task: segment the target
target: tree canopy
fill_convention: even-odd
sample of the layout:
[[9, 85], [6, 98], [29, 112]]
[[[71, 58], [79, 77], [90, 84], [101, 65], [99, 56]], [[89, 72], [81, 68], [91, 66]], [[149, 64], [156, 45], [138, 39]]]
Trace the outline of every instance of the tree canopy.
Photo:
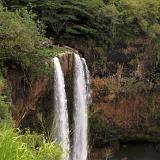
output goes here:
[[[127, 46], [140, 38], [144, 40], [151, 43], [147, 43], [146, 47], [150, 46], [157, 57], [160, 57], [158, 52], [159, 48], [160, 32], [160, 0], [154, 0], [153, 1], [147, 0], [81, 0], [16, 0], [4, 0], [4, 5], [12, 11], [25, 7], [25, 9], [38, 15], [32, 19], [38, 22], [42, 21], [45, 25], [46, 37], [52, 37], [53, 43], [58, 44], [64, 44], [69, 45], [76, 48], [85, 53], [88, 52], [93, 53], [94, 57], [92, 66], [100, 68], [106, 67], [106, 64], [109, 59], [109, 52], [115, 53], [117, 49], [121, 47]], [[35, 38], [40, 39], [39, 32]], [[34, 48], [34, 37], [31, 41]], [[142, 48], [145, 45], [141, 43]]]
[[34, 59], [32, 59], [37, 53], [39, 49], [43, 47], [43, 44], [46, 40], [44, 36], [41, 32], [39, 27], [37, 27], [37, 25], [33, 19], [34, 19], [34, 15], [30, 13], [29, 13], [24, 9], [18, 10], [14, 12], [9, 11], [1, 5], [0, 8], [0, 40], [1, 38], [0, 45], [0, 59], [6, 61], [13, 61], [21, 63], [25, 66], [27, 66], [32, 63]]

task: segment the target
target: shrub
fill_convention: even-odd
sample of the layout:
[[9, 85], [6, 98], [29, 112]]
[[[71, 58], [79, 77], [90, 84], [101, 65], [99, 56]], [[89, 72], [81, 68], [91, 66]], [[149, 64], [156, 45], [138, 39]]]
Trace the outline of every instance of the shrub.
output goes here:
[[48, 58], [47, 53], [42, 51], [48, 47], [49, 43], [47, 37], [46, 39], [43, 33], [44, 32], [41, 23], [36, 24], [35, 19], [35, 15], [27, 11], [25, 8], [17, 10], [13, 12], [9, 11], [0, 4], [0, 58], [0, 65], [3, 67], [9, 66], [12, 64], [16, 64], [16, 65], [21, 67], [23, 71], [28, 70], [35, 72], [42, 71], [46, 69], [46, 67], [45, 63]]
[[28, 13], [25, 9], [19, 10], [15, 12], [8, 11], [7, 9], [2, 7], [2, 5], [0, 5], [0, 51], [0, 55], [1, 59], [5, 58], [7, 59], [14, 58], [18, 60], [19, 58], [24, 57], [28, 57], [32, 55], [30, 54], [35, 54], [35, 50], [41, 47], [42, 44], [44, 40], [45, 40], [43, 36], [40, 32], [39, 29], [33, 19], [34, 19], [34, 15], [30, 13]]
[[7, 84], [5, 80], [2, 76], [0, 72], [0, 124], [7, 121], [10, 121], [11, 117], [9, 111], [9, 107], [10, 109], [11, 103], [9, 102], [10, 96], [10, 89], [9, 89]]
[[3, 127], [0, 131], [0, 159], [3, 160], [46, 160], [60, 160], [61, 154], [61, 148], [53, 142], [49, 143], [50, 142], [46, 143], [44, 140], [39, 144], [41, 145], [37, 146], [37, 141], [34, 139], [38, 137], [34, 135], [18, 135], [18, 132], [17, 132], [12, 129], [7, 127]]

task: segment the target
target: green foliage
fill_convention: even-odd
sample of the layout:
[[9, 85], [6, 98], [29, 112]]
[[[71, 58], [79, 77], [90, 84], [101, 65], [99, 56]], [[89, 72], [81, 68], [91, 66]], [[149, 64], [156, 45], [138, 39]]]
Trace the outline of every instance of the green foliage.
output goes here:
[[95, 19], [97, 14], [97, 10], [102, 7], [104, 6], [103, 1], [99, 0], [84, 1], [84, 0], [79, 1], [69, 0], [68, 1], [62, 0], [49, 0], [45, 1], [43, 0], [39, 1], [35, 0], [31, 0], [30, 3], [33, 8], [39, 13], [40, 11], [40, 16], [43, 21], [48, 25], [50, 35], [51, 35], [57, 38], [75, 36], [82, 36], [87, 38], [88, 37], [94, 37], [97, 32], [97, 30], [95, 27], [95, 23], [96, 23]]
[[31, 132], [26, 132], [25, 134], [21, 135], [20, 131], [13, 129], [13, 124], [9, 110], [11, 106], [10, 101], [10, 96], [9, 89], [6, 82], [4, 78], [0, 75], [0, 159], [3, 160], [22, 160], [20, 159], [29, 160], [60, 160], [62, 152], [62, 150], [60, 146], [53, 142], [46, 142], [43, 135], [31, 134], [29, 133]]
[[8, 128], [4, 127], [0, 129], [0, 159], [3, 160], [23, 160], [21, 159], [28, 160], [60, 160], [61, 155], [62, 151], [60, 147], [53, 142], [45, 142], [45, 140], [42, 140], [41, 144], [37, 146], [37, 141], [35, 141], [35, 139], [37, 136], [26, 134], [28, 135], [18, 135], [18, 132], [14, 131], [14, 130], [7, 127]]
[[37, 49], [39, 49], [42, 44], [43, 40], [44, 42], [44, 37], [40, 34], [39, 30], [33, 20], [34, 16], [26, 11], [25, 9], [14, 12], [7, 11], [6, 9], [1, 6], [0, 9], [0, 18], [1, 16], [0, 23], [0, 37], [1, 41], [0, 42], [0, 46], [1, 50], [0, 51], [0, 55], [1, 59], [6, 58], [10, 58], [21, 59], [22, 57], [26, 58], [26, 54], [29, 58], [29, 55], [34, 53]]
[[21, 8], [21, 7], [13, 12], [8, 10], [1, 5], [0, 6], [0, 60], [0, 64], [3, 68], [9, 65], [13, 64], [21, 67], [18, 68], [21, 69], [25, 72], [31, 71], [29, 72], [31, 73], [32, 71], [32, 75], [37, 73], [42, 75], [47, 74], [51, 71], [49, 69], [47, 64], [45, 63], [50, 60], [50, 57], [53, 57], [67, 50], [59, 47], [53, 47], [49, 40], [44, 36], [44, 28], [43, 24], [39, 21], [36, 23], [35, 18], [36, 20], [36, 16], [32, 12], [28, 12], [26, 8]]
[[45, 58], [45, 55], [47, 59], [49, 57], [52, 58], [59, 55], [63, 54], [68, 51], [71, 51], [69, 49], [61, 47], [55, 47], [53, 48], [45, 48], [40, 51], [41, 53], [42, 51], [42, 55], [43, 53]]
[[34, 62], [36, 54], [37, 54], [36, 50], [40, 47], [40, 42], [41, 44], [43, 40], [43, 36], [40, 33], [34, 21], [33, 20], [33, 16], [32, 14], [28, 14], [26, 10], [20, 10], [15, 12], [7, 11], [5, 7], [4, 9], [1, 5], [0, 8], [0, 55], [1, 65], [4, 63], [8, 62], [15, 63], [19, 64], [24, 68], [30, 67], [33, 62]]
[[39, 17], [47, 26], [48, 35], [51, 36], [55, 37], [55, 40], [57, 40], [65, 38], [65, 40], [69, 39], [73, 39], [77, 36], [83, 38], [87, 38], [87, 39], [96, 37], [99, 31], [97, 27], [99, 23], [98, 18], [99, 15], [101, 11], [104, 7], [104, 2], [101, 0], [82, 0], [78, 1], [72, 0], [65, 1], [65, 0], [30, 0], [24, 2], [19, 0], [10, 2], [7, 0], [5, 1], [7, 5], [7, 6], [11, 8], [16, 8], [13, 6], [18, 6], [19, 4], [19, 9], [22, 5], [27, 6], [39, 15]]
[[39, 152], [37, 155], [36, 160], [53, 160], [51, 159], [55, 160], [59, 160], [61, 159], [61, 155], [62, 151], [59, 146], [54, 144], [55, 143], [42, 143], [44, 144], [40, 147]]
[[6, 122], [4, 121], [9, 120], [10, 116], [9, 111], [10, 103], [6, 101], [8, 100], [5, 100], [8, 98], [5, 96], [0, 96], [0, 125], [2, 122]]
[[11, 103], [9, 102], [10, 96], [10, 91], [7, 84], [5, 80], [0, 73], [0, 124], [1, 124], [7, 121], [10, 121], [11, 117], [10, 113], [9, 112], [9, 108], [11, 107]]
[[[106, 68], [107, 64], [112, 64], [112, 60], [109, 59], [110, 55], [111, 54], [124, 46], [128, 46], [132, 42], [139, 38], [144, 39], [151, 42], [149, 45], [152, 49], [154, 53], [157, 57], [157, 61], [159, 61], [159, 52], [157, 53], [160, 36], [160, 25], [159, 20], [160, 14], [159, 7], [160, 9], [160, 4], [159, 0], [155, 0], [151, 1], [147, 0], [134, 0], [111, 0], [107, 1], [99, 0], [67, 0], [15, 0], [4, 0], [7, 7], [8, 7], [12, 10], [16, 8], [21, 8], [25, 6], [29, 11], [31, 10], [39, 16], [35, 18], [42, 20], [46, 26], [46, 32], [48, 37], [52, 37], [55, 44], [59, 43], [68, 45], [72, 46], [78, 46], [77, 48], [86, 53], [92, 53], [94, 58], [90, 61], [94, 62], [89, 64], [89, 66], [93, 71], [97, 68], [103, 72]], [[99, 57], [99, 52], [97, 49], [98, 47], [101, 51], [101, 55]], [[146, 47], [143, 42], [140, 42], [145, 49]], [[35, 59], [33, 56], [31, 59]], [[121, 60], [125, 63], [125, 60]], [[107, 62], [111, 61], [111, 63]]]
[[[112, 49], [116, 48], [119, 44], [127, 44], [135, 39], [140, 37], [154, 40], [159, 41], [160, 30], [160, 26], [159, 22], [160, 12], [159, 10], [160, 4], [159, 0], [155, 0], [151, 1], [147, 0], [134, 0], [112, 0], [105, 2], [102, 0], [67, 0], [69, 1], [61, 0], [4, 0], [7, 7], [12, 8], [20, 8], [23, 6], [27, 6], [28, 10], [31, 10], [37, 14], [38, 14], [38, 19], [40, 19], [44, 22], [46, 26], [47, 35], [54, 37], [55, 42], [68, 44], [72, 45], [72, 43], [81, 43], [85, 44], [85, 49], [89, 47], [93, 49], [98, 47], [103, 49], [103, 58], [99, 57], [102, 61], [105, 56], [105, 62], [107, 54], [105, 54], [108, 49]], [[98, 63], [97, 66], [101, 63]]]
[[136, 37], [139, 36], [145, 36], [149, 37], [153, 39], [159, 39], [160, 37], [160, 25], [159, 21], [160, 13], [159, 9], [160, 5], [160, 1], [158, 0], [149, 1], [149, 0], [122, 0], [110, 0], [109, 4], [107, 6], [107, 10], [109, 18], [110, 16], [112, 27], [112, 36], [116, 41], [123, 40], [125, 39], [126, 41]]
[[89, 140], [90, 146], [94, 148], [95, 147], [99, 147], [106, 146], [109, 142], [113, 140], [118, 139], [118, 131], [114, 124], [109, 120], [107, 120], [107, 117], [106, 117], [103, 109], [94, 109], [92, 106], [92, 111], [90, 111], [89, 122], [89, 130], [90, 128], [89, 137], [90, 138]]
[[32, 155], [31, 150], [28, 149], [26, 145], [26, 144], [23, 143], [21, 139], [19, 139], [19, 138], [16, 133], [15, 133], [11, 130], [9, 130], [1, 129], [0, 134], [0, 154], [1, 152], [0, 158], [3, 160], [18, 160], [22, 159], [27, 160], [32, 159]]

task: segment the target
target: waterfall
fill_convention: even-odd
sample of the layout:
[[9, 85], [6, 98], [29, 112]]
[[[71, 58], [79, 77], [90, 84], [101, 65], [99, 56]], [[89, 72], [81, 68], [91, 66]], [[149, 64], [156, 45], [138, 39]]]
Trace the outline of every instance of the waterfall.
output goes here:
[[[84, 58], [80, 58], [80, 56], [76, 54], [74, 54], [75, 61], [74, 62], [74, 83], [73, 87], [74, 97], [73, 96], [74, 102], [73, 116], [74, 122], [73, 147], [72, 154], [72, 160], [87, 160], [87, 149], [88, 139], [87, 135], [88, 121], [88, 106], [90, 105], [91, 101], [90, 77], [89, 71], [86, 62]], [[62, 160], [69, 160], [69, 152], [70, 148], [69, 135], [68, 114], [67, 107], [67, 103], [65, 89], [64, 78], [60, 63], [58, 58], [53, 58], [54, 66], [54, 122], [54, 126], [56, 142], [60, 144], [61, 144], [62, 148], [64, 152], [62, 156]]]
[[67, 102], [65, 90], [64, 77], [59, 60], [57, 57], [55, 58], [53, 58], [54, 66], [54, 124], [55, 136], [56, 142], [60, 144], [63, 150], [62, 160], [69, 160], [69, 152], [70, 148], [69, 141], [69, 130], [68, 119]]
[[79, 55], [75, 54], [74, 56], [75, 60], [74, 69], [74, 91], [73, 89], [74, 95], [74, 128], [73, 143], [73, 147], [72, 160], [87, 160], [87, 137], [88, 119], [87, 98], [87, 94], [85, 77], [85, 73], [83, 63]]
[[86, 87], [87, 101], [87, 105], [89, 106], [92, 102], [92, 98], [91, 93], [92, 95], [91, 85], [90, 72], [87, 65], [86, 60], [83, 58], [81, 58], [84, 66], [85, 74]]

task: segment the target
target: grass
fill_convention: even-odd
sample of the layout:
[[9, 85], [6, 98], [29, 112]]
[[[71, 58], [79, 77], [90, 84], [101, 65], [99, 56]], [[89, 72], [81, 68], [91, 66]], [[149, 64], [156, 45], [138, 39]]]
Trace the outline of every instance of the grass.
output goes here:
[[56, 56], [61, 55], [68, 51], [72, 51], [70, 49], [62, 47], [55, 46], [52, 48], [46, 48], [41, 50], [41, 51], [43, 54], [44, 55], [48, 56], [46, 57], [51, 57], [52, 58]]
[[53, 142], [46, 142], [44, 138], [37, 135], [26, 134], [24, 135], [20, 135], [19, 132], [14, 129], [6, 127], [2, 127], [0, 130], [0, 160], [44, 160], [60, 160], [62, 152], [62, 151], [59, 145], [58, 145]]

